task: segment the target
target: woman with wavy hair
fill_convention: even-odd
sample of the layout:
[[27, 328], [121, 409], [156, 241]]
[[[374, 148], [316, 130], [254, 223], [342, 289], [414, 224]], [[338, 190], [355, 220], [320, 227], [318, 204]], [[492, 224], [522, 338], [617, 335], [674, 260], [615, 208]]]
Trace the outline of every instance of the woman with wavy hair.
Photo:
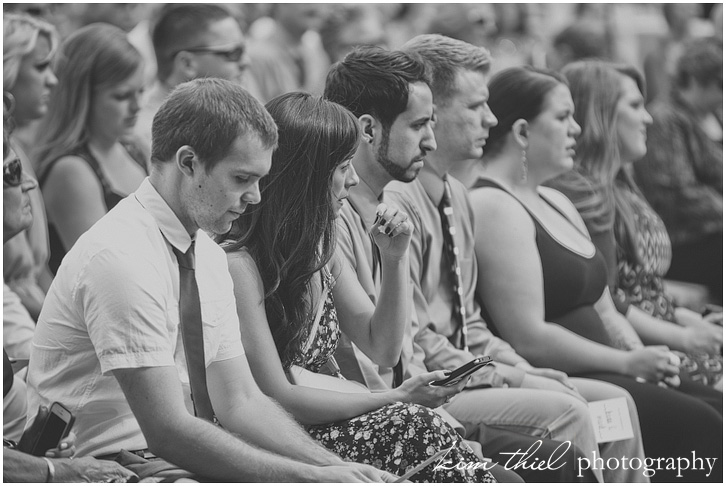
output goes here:
[[[623, 316], [618, 313], [610, 298], [605, 260], [590, 239], [585, 226], [575, 207], [563, 194], [541, 184], [571, 170], [574, 165], [576, 141], [582, 131], [575, 117], [576, 108], [565, 78], [555, 73], [527, 68], [510, 68], [497, 73], [489, 82], [490, 108], [500, 123], [490, 131], [483, 159], [476, 169], [479, 178], [470, 194], [475, 216], [475, 250], [479, 270], [478, 295], [488, 322], [524, 357], [536, 366], [556, 368], [571, 375], [603, 380], [627, 389], [637, 405], [646, 457], [678, 458], [692, 456], [718, 458], [722, 456], [722, 419], [719, 406], [712, 407], [686, 393], [658, 385], [678, 386], [677, 358], [666, 347], [644, 346]], [[658, 481], [721, 481], [721, 472], [688, 471], [681, 479], [674, 471], [659, 470], [652, 479]], [[633, 344], [626, 350], [616, 349], [613, 336]]]
[[134, 191], [146, 175], [146, 165], [143, 157], [137, 148], [123, 141], [123, 136], [128, 136], [135, 125], [143, 83], [143, 61], [137, 50], [128, 42], [125, 32], [111, 25], [99, 23], [89, 25], [70, 35], [61, 46], [55, 60], [54, 69], [58, 78], [58, 85], [40, 129], [41, 137], [38, 155], [40, 182], [48, 213], [51, 254], [49, 267], [55, 272], [66, 252], [83, 233], [124, 197]]
[[[328, 377], [340, 385], [327, 389], [305, 386], [299, 369], [316, 373], [327, 367], [335, 367], [334, 354], [342, 331], [377, 364], [393, 368], [400, 355], [404, 328], [408, 323], [410, 307], [408, 300], [408, 247], [413, 229], [406, 215], [381, 204], [370, 233], [380, 252], [382, 269], [381, 297], [375, 307], [360, 285], [352, 269], [335, 253], [337, 218], [350, 187], [359, 182], [351, 162], [360, 138], [358, 120], [342, 106], [305, 93], [291, 93], [274, 98], [266, 106], [279, 128], [279, 145], [273, 155], [270, 174], [260, 181], [262, 202], [239, 218], [232, 231], [237, 234], [225, 244], [236, 297], [242, 337], [252, 372], [261, 389], [282, 404], [305, 427], [311, 436], [343, 458], [369, 464], [400, 476], [438, 451], [451, 449], [448, 458], [453, 461], [477, 462], [476, 457], [442, 418], [421, 404], [433, 407], [441, 405], [448, 395], [458, 393], [465, 383], [449, 387], [430, 387], [428, 382], [444, 377], [442, 370], [408, 379], [399, 388], [373, 394], [363, 387], [344, 392], [345, 379]], [[449, 481], [490, 481], [495, 479], [485, 470], [447, 470], [431, 465], [414, 475], [410, 480]]]
[[[37, 121], [47, 113], [50, 99], [57, 80], [50, 65], [58, 44], [57, 35], [54, 26], [25, 14], [5, 13], [3, 17], [3, 88], [4, 116], [7, 120], [5, 129], [11, 132], [10, 143], [22, 162], [23, 169], [31, 178], [36, 178], [32, 157], [36, 142], [34, 130]], [[19, 298], [33, 319], [37, 319], [52, 277], [46, 268], [49, 255], [47, 225], [43, 200], [40, 191], [32, 191], [29, 196], [35, 220], [30, 227], [5, 243], [3, 248], [4, 282]], [[13, 357], [19, 358], [28, 357], [13, 350]]]
[[[672, 297], [666, 293], [662, 280], [668, 269], [671, 256], [671, 243], [664, 223], [643, 197], [632, 177], [633, 165], [646, 154], [646, 129], [653, 121], [643, 105], [643, 79], [634, 68], [600, 61], [583, 61], [566, 66], [563, 73], [569, 81], [576, 107], [575, 116], [583, 129], [577, 145], [576, 169], [550, 183], [565, 193], [575, 203], [595, 243], [606, 258], [611, 289], [614, 300], [645, 343], [666, 345], [679, 353], [683, 378], [707, 385], [722, 383], [722, 328], [688, 309], [677, 307]], [[619, 343], [625, 349], [628, 343]]]

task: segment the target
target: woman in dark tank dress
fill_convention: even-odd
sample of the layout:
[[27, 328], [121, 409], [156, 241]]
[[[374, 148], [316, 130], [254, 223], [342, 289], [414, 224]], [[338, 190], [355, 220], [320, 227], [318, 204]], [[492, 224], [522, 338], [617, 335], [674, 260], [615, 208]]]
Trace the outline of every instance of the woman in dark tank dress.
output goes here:
[[[585, 225], [571, 202], [562, 194], [541, 184], [573, 168], [576, 139], [581, 131], [574, 119], [575, 107], [567, 84], [562, 76], [529, 68], [511, 68], [498, 73], [490, 82], [490, 107], [500, 123], [491, 130], [482, 162], [475, 167], [473, 176], [478, 179], [470, 195], [475, 209], [476, 249], [479, 272], [478, 293], [490, 321], [520, 354], [534, 364], [559, 369], [573, 375], [601, 379], [623, 387], [631, 393], [638, 407], [646, 457], [672, 458], [697, 456], [719, 459], [713, 472], [688, 470], [679, 478], [676, 471], [658, 470], [651, 481], [722, 481], [722, 416], [702, 401], [672, 388], [679, 384], [677, 358], [665, 347], [645, 346], [612, 302], [607, 284], [607, 269], [604, 259], [590, 240]], [[613, 342], [628, 342], [628, 351], [614, 348]]]
[[109, 24], [95, 23], [76, 31], [63, 42], [55, 59], [54, 68], [58, 81], [48, 112], [39, 129], [41, 136], [38, 154], [40, 182], [48, 214], [51, 270], [55, 273], [64, 255], [81, 235], [125, 196], [135, 191], [147, 173], [145, 161], [139, 150], [122, 140], [131, 133], [136, 120], [143, 83], [143, 61], [140, 54], [127, 40], [125, 32]]

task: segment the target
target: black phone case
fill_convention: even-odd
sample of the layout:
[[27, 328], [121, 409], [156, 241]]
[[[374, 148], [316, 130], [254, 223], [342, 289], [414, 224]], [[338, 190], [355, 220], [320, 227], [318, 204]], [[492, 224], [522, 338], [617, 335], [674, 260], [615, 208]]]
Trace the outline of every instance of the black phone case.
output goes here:
[[[453, 371], [451, 375], [441, 380], [432, 381], [429, 385], [436, 386], [449, 386], [458, 383], [481, 368], [492, 363], [492, 359], [488, 358], [484, 361], [479, 363], [473, 364], [470, 362]], [[456, 373], [461, 369], [468, 367], [470, 368], [460, 373]]]
[[[40, 457], [44, 456], [47, 450], [39, 450], [44, 448], [42, 445], [44, 442], [43, 438], [47, 423], [52, 413], [48, 407], [44, 411], [40, 410], [31, 426], [25, 430], [18, 444], [18, 450], [36, 456]], [[70, 420], [65, 427], [58, 442], [68, 435], [75, 421], [75, 417], [71, 414]], [[52, 448], [58, 445], [54, 444]], [[43, 423], [38, 423], [39, 420]]]

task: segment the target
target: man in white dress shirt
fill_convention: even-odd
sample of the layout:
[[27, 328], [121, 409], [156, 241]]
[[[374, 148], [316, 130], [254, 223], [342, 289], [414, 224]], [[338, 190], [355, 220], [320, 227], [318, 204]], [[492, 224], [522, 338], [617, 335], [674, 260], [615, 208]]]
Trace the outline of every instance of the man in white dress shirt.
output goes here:
[[[108, 456], [124, 449], [146, 458], [157, 456], [200, 477], [215, 481], [382, 481], [392, 477], [366, 465], [347, 463], [315, 443], [284, 411], [261, 392], [252, 378], [241, 341], [232, 284], [224, 253], [206, 233], [223, 234], [248, 205], [260, 202], [258, 180], [267, 174], [277, 139], [275, 123], [259, 102], [238, 85], [219, 79], [199, 79], [179, 86], [162, 105], [154, 121], [151, 173], [137, 191], [121, 202], [78, 240], [62, 262], [41, 314], [33, 344], [29, 374], [30, 411], [59, 400], [75, 414], [78, 455]], [[190, 248], [194, 256], [204, 338], [203, 343], [209, 399], [215, 416], [224, 429], [190, 414], [184, 401], [189, 380], [180, 328], [180, 277], [176, 252], [186, 253]]]

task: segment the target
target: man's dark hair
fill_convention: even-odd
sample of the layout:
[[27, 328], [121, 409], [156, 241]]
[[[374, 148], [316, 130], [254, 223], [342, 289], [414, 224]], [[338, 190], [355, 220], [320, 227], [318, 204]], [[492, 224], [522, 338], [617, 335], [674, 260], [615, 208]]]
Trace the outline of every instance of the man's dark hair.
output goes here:
[[722, 41], [714, 37], [700, 38], [687, 41], [683, 47], [682, 53], [676, 63], [675, 84], [681, 88], [685, 88], [693, 81], [704, 87], [714, 82], [722, 85], [723, 75], [723, 46]]
[[355, 49], [341, 61], [332, 66], [327, 76], [324, 93], [324, 97], [345, 107], [357, 117], [368, 114], [380, 121], [384, 128], [388, 129], [399, 115], [406, 110], [410, 91], [410, 84], [420, 82], [430, 84], [430, 76], [425, 64], [418, 56], [404, 53], [400, 51], [391, 51], [378, 47], [365, 46]]
[[233, 18], [232, 14], [223, 7], [212, 4], [167, 4], [160, 12], [152, 33], [152, 40], [157, 62], [157, 78], [163, 81], [167, 79], [171, 74], [173, 66], [174, 54], [186, 48], [199, 47], [203, 36], [211, 24], [228, 18]]
[[277, 128], [272, 118], [260, 102], [239, 85], [225, 80], [214, 78], [201, 78], [178, 85], [163, 103], [154, 117], [152, 127], [152, 146], [151, 157], [152, 163], [161, 163], [171, 160], [181, 146], [188, 145], [193, 148], [208, 170], [227, 155], [236, 139], [251, 132], [257, 134], [265, 148], [275, 148], [277, 144]]

